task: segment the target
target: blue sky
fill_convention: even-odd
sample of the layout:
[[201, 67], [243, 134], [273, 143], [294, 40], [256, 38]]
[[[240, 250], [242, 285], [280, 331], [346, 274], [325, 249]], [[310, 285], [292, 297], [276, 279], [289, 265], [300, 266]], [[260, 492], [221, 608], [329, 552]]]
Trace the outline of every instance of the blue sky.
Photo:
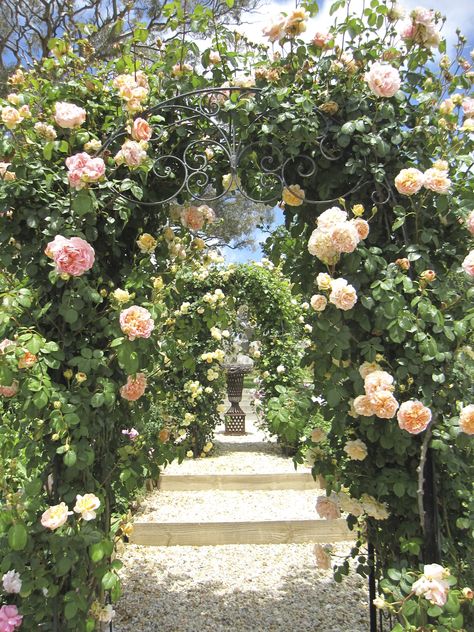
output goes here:
[[[462, 33], [467, 39], [467, 43], [465, 50], [465, 56], [469, 59], [469, 53], [474, 47], [474, 0], [434, 0], [425, 2], [424, 0], [400, 0], [399, 4], [408, 12], [419, 5], [439, 11], [447, 18], [442, 33], [447, 39], [448, 45], [447, 55], [453, 52], [452, 48], [457, 39], [455, 31], [457, 27], [461, 27]], [[245, 33], [251, 40], [264, 42], [261, 32], [263, 27], [275, 20], [281, 11], [290, 12], [295, 8], [295, 0], [270, 0], [261, 9], [249, 17], [246, 24], [239, 27], [240, 31]], [[335, 19], [328, 15], [332, 0], [320, 2], [320, 13], [309, 21], [307, 31], [303, 37], [309, 40], [316, 31], [326, 31]], [[256, 250], [244, 249], [234, 251], [226, 249], [224, 253], [228, 262], [242, 262], [261, 259], [263, 253], [259, 246]], [[364, 0], [352, 0], [351, 9], [355, 14], [360, 15]], [[275, 218], [274, 227], [283, 222], [283, 213], [278, 207], [275, 211]], [[267, 237], [262, 231], [256, 230], [255, 235], [256, 242], [263, 242]]]

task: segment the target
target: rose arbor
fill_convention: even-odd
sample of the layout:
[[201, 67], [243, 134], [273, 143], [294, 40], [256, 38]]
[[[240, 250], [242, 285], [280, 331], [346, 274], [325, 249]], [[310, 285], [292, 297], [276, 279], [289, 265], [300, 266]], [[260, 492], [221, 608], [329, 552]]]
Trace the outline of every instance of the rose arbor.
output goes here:
[[[228, 48], [216, 34], [220, 62], [207, 51], [202, 57], [203, 72], [194, 73], [185, 59], [192, 49], [187, 41], [167, 45], [148, 69], [139, 68], [127, 51], [106, 68], [78, 55], [74, 47], [42, 61], [29, 73], [18, 70], [9, 80], [12, 91], [2, 102], [0, 256], [2, 294], [0, 372], [2, 406], [0, 547], [3, 584], [0, 623], [11, 628], [92, 631], [113, 617], [105, 596], [119, 597], [118, 560], [111, 560], [115, 539], [128, 531], [122, 518], [137, 487], [165, 458], [163, 444], [145, 445], [132, 431], [132, 417], [145, 411], [156, 381], [156, 366], [165, 362], [160, 337], [171, 317], [160, 288], [179, 261], [193, 262], [202, 237], [183, 235], [168, 241], [172, 200], [187, 208], [195, 198], [202, 206], [237, 187], [257, 201], [285, 200], [286, 228], [278, 231], [268, 247], [271, 257], [282, 261], [297, 290], [313, 297], [313, 342], [306, 355], [332, 429], [319, 447], [315, 470], [325, 475], [328, 494], [345, 499], [349, 523], [374, 544], [381, 573], [392, 567], [383, 590], [400, 620], [422, 626], [435, 615], [446, 629], [461, 629], [468, 597], [442, 591], [447, 602], [437, 606], [428, 590], [410, 589], [422, 552], [429, 563], [441, 552], [442, 562], [467, 583], [472, 569], [472, 404], [467, 359], [472, 328], [472, 156], [472, 71], [459, 42], [455, 64], [446, 56], [435, 13], [417, 8], [400, 27], [399, 9], [374, 0], [361, 16], [347, 15], [328, 32], [305, 41], [306, 11], [300, 8], [268, 31], [281, 50], [273, 60], [256, 48]], [[184, 219], [192, 231], [201, 230], [213, 215], [196, 205]], [[221, 85], [234, 77], [234, 63], [248, 72], [239, 89]], [[441, 46], [440, 71], [432, 71], [432, 48]], [[360, 549], [358, 571], [365, 575], [371, 567]], [[200, 389], [191, 379], [187, 386], [191, 399]], [[187, 370], [176, 351], [176, 373]], [[335, 575], [349, 571], [347, 562]]]

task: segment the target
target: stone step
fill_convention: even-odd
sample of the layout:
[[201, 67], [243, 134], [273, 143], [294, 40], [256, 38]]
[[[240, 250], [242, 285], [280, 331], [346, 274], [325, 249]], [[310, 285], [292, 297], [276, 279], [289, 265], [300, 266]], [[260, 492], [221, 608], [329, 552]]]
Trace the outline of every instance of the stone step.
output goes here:
[[355, 535], [348, 528], [345, 519], [334, 520], [310, 520], [221, 522], [157, 523], [135, 522], [130, 540], [132, 544], [148, 546], [204, 546], [246, 544], [280, 544], [313, 543], [329, 543], [353, 540]]

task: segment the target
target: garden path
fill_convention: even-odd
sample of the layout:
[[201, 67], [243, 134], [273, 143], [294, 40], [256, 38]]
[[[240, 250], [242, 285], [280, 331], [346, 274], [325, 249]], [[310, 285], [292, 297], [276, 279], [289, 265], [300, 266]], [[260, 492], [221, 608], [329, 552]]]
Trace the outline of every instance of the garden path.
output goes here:
[[[229, 544], [206, 546], [153, 546], [127, 545], [122, 556], [124, 566], [121, 572], [124, 594], [116, 608], [115, 632], [364, 632], [368, 629], [367, 587], [364, 580], [355, 574], [340, 584], [334, 582], [331, 572], [316, 568], [313, 550], [315, 537], [304, 543], [294, 543], [296, 530], [289, 534], [264, 536], [265, 544]], [[313, 521], [318, 518], [314, 508], [317, 495], [324, 493], [315, 486], [311, 487], [300, 478], [294, 485], [297, 489], [208, 489], [204, 480], [204, 489], [180, 491], [165, 488], [148, 493], [135, 517], [136, 531], [140, 524], [203, 523], [250, 521], [255, 524], [259, 521]], [[277, 444], [267, 440], [257, 427], [250, 406], [250, 395], [245, 391], [242, 406], [247, 413], [246, 436], [225, 436], [223, 427], [217, 429], [214, 453], [206, 458], [169, 465], [164, 476], [189, 477], [189, 481], [205, 476], [255, 475], [268, 474], [286, 477], [295, 474], [292, 460], [282, 455]], [[335, 554], [344, 556], [350, 549], [349, 541], [332, 545]], [[234, 543], [238, 531], [234, 527], [229, 534]], [[270, 543], [281, 541], [278, 537], [288, 538], [284, 544]]]

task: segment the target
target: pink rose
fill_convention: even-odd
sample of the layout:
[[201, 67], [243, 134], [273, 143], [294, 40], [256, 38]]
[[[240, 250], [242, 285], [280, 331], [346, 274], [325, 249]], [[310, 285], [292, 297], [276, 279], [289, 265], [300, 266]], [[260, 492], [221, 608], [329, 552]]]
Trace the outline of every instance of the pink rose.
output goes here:
[[0, 632], [13, 632], [21, 626], [22, 622], [23, 616], [19, 614], [18, 610], [16, 605], [5, 605], [0, 608]]
[[138, 438], [139, 434], [139, 432], [134, 428], [130, 428], [132, 429], [126, 429], [122, 430], [122, 434], [126, 436], [133, 442]]
[[68, 179], [71, 187], [79, 190], [85, 187], [89, 183], [98, 181], [105, 175], [105, 164], [102, 158], [92, 158], [87, 152], [82, 152], [66, 158], [66, 165], [68, 169]]
[[6, 353], [8, 349], [16, 346], [16, 343], [6, 338], [1, 342], [0, 343], [0, 354]]
[[341, 518], [340, 510], [338, 504], [332, 499], [328, 497], [324, 496], [318, 496], [316, 504], [316, 510], [320, 518], [331, 520]]
[[465, 118], [469, 118], [474, 117], [474, 98], [470, 97], [465, 97], [462, 102], [462, 107], [464, 114]]
[[418, 169], [412, 168], [402, 169], [395, 179], [395, 186], [400, 194], [410, 196], [419, 192], [423, 185], [424, 181], [424, 176]]
[[471, 211], [466, 221], [466, 224], [468, 229], [471, 234], [474, 234], [474, 210], [472, 211]]
[[369, 72], [365, 74], [365, 79], [373, 93], [379, 97], [393, 97], [400, 88], [401, 84], [400, 74], [397, 69], [387, 64], [374, 63]]
[[133, 123], [131, 135], [135, 141], [149, 141], [152, 135], [152, 130], [150, 126], [147, 121], [141, 118], [136, 118]]
[[71, 129], [80, 127], [84, 123], [86, 116], [86, 111], [82, 108], [70, 103], [64, 102], [57, 102], [55, 105], [54, 118], [55, 122], [62, 128]]
[[357, 301], [357, 294], [354, 287], [348, 284], [346, 280], [342, 278], [332, 280], [331, 288], [331, 292], [329, 296], [329, 301], [339, 309], [346, 311], [353, 308]]
[[474, 277], [474, 250], [473, 250], [469, 252], [469, 253], [465, 258], [462, 264], [462, 265], [463, 270], [469, 275]]
[[401, 405], [397, 415], [398, 422], [401, 429], [405, 430], [411, 434], [418, 434], [425, 430], [431, 421], [432, 415], [431, 410], [421, 402], [416, 400], [410, 400], [412, 401], [405, 402]]
[[445, 581], [432, 579], [431, 580], [424, 576], [423, 576], [415, 582], [411, 587], [416, 596], [422, 596], [432, 603], [441, 607], [446, 603], [448, 591], [449, 590], [448, 585]]
[[114, 158], [115, 162], [119, 165], [125, 164], [130, 168], [139, 167], [147, 158], [147, 154], [141, 142], [129, 140], [124, 143], [119, 151]]
[[327, 299], [324, 295], [318, 294], [312, 296], [310, 302], [312, 309], [318, 312], [320, 312], [324, 311], [327, 305]]
[[11, 385], [7, 386], [3, 385], [0, 385], [0, 396], [7, 397], [12, 397], [16, 395], [19, 389], [19, 385], [18, 381], [14, 380]]
[[41, 519], [41, 523], [45, 528], [49, 528], [50, 530], [54, 530], [65, 524], [69, 515], [73, 515], [71, 514], [74, 513], [69, 511], [67, 505], [62, 501], [59, 505], [52, 506], [43, 513]]
[[154, 322], [148, 310], [140, 306], [134, 305], [122, 311], [120, 315], [120, 325], [123, 332], [132, 341], [138, 338], [149, 338], [154, 328]]
[[77, 237], [73, 237], [69, 239], [59, 235], [57, 235], [52, 242], [48, 243], [44, 254], [53, 259], [58, 274], [68, 274], [72, 276], [80, 276], [93, 267], [95, 257], [95, 253], [93, 248], [84, 239]]
[[331, 35], [327, 33], [317, 32], [316, 33], [311, 41], [312, 44], [318, 48], [322, 48], [323, 49], [328, 48], [328, 44], [331, 39]]
[[[146, 376], [142, 373], [138, 373], [134, 376], [128, 376], [127, 381], [125, 385], [121, 387], [120, 392], [121, 397], [129, 401], [136, 401], [144, 394], [147, 384]], [[132, 440], [132, 436], [129, 433], [129, 435]]]

